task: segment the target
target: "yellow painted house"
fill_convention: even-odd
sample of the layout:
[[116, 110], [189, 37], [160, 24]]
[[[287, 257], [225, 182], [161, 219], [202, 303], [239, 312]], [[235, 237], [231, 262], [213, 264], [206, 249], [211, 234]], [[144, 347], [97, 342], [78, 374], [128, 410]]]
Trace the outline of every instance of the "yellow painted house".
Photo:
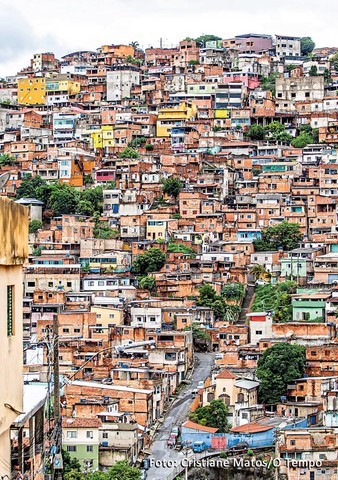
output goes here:
[[94, 149], [110, 147], [114, 147], [114, 133], [113, 128], [115, 128], [111, 125], [104, 125], [99, 129], [92, 132], [90, 134], [92, 141], [92, 145]]
[[52, 93], [59, 92], [66, 93], [69, 95], [74, 95], [80, 92], [81, 87], [81, 83], [68, 79], [58, 79], [52, 78], [54, 79], [47, 79], [46, 82], [46, 90], [48, 93]]
[[170, 137], [172, 128], [177, 127], [184, 126], [188, 120], [192, 121], [195, 120], [197, 112], [197, 108], [194, 103], [188, 104], [186, 102], [182, 102], [179, 106], [171, 107], [173, 108], [164, 108], [159, 111], [158, 115], [156, 133], [157, 137]]
[[46, 101], [46, 82], [45, 78], [39, 77], [34, 77], [30, 78], [18, 78], [18, 103], [24, 105], [44, 105]]

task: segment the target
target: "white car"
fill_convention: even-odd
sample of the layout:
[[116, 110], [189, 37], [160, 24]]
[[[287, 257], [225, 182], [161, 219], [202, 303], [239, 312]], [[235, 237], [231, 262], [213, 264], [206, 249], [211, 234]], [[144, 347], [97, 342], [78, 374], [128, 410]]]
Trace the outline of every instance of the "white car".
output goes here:
[[204, 388], [204, 381], [199, 381], [197, 385], [198, 390], [199, 389]]
[[216, 353], [215, 356], [215, 360], [219, 360], [223, 358], [223, 353]]

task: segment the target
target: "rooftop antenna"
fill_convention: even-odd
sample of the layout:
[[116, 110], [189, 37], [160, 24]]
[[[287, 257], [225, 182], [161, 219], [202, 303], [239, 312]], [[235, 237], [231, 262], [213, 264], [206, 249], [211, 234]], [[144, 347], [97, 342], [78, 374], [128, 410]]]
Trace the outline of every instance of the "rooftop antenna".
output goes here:
[[0, 190], [2, 190], [8, 181], [10, 177], [10, 173], [8, 172], [6, 172], [0, 175]]

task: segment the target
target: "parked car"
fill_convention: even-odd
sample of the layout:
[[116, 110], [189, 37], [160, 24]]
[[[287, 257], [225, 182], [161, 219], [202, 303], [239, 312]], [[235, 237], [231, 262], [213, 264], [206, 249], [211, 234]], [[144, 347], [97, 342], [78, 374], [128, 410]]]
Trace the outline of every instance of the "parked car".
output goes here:
[[167, 446], [171, 448], [175, 446], [177, 441], [177, 435], [173, 434], [170, 434], [170, 435], [167, 441]]
[[108, 378], [103, 378], [102, 381], [103, 384], [109, 384], [109, 385], [113, 384], [113, 379], [110, 377], [106, 377]]
[[244, 442], [239, 442], [239, 443], [235, 445], [228, 449], [229, 453], [245, 453], [247, 452], [249, 447], [248, 443]]
[[218, 360], [223, 358], [223, 353], [216, 353], [215, 355], [215, 359]]
[[174, 426], [173, 428], [172, 426], [171, 435], [175, 435], [178, 436], [179, 434], [179, 428], [178, 426]]
[[207, 446], [205, 442], [203, 441], [197, 441], [193, 443], [192, 448], [193, 452], [198, 453], [196, 452], [201, 452], [207, 449]]
[[147, 471], [143, 469], [141, 471], [140, 480], [146, 480], [147, 478]]
[[199, 389], [204, 388], [204, 381], [199, 381], [197, 387]]
[[197, 389], [193, 389], [192, 392], [192, 396], [195, 397], [198, 393], [198, 389], [196, 388]]

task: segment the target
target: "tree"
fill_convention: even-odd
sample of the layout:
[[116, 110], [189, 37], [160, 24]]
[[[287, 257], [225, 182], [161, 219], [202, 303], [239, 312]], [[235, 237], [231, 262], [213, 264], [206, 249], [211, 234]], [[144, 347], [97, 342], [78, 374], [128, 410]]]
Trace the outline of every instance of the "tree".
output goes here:
[[250, 273], [253, 274], [254, 278], [256, 281], [260, 279], [265, 281], [269, 281], [271, 279], [271, 275], [269, 271], [268, 273], [265, 268], [261, 265], [257, 264], [251, 268]]
[[166, 258], [165, 254], [157, 248], [151, 248], [144, 253], [138, 256], [132, 267], [132, 272], [138, 274], [142, 275], [147, 275], [148, 273], [155, 272], [159, 270], [164, 266]]
[[318, 70], [316, 65], [312, 65], [310, 68], [309, 72], [309, 76], [317, 76], [318, 74]]
[[338, 69], [338, 53], [335, 53], [330, 59], [330, 63], [331, 67], [333, 67], [336, 72]]
[[152, 291], [155, 289], [156, 285], [156, 281], [154, 277], [150, 275], [145, 275], [147, 276], [139, 277], [138, 280], [138, 284], [139, 288], [147, 290]]
[[43, 225], [41, 221], [39, 220], [33, 219], [35, 220], [31, 220], [29, 224], [29, 233], [36, 233], [41, 229]]
[[224, 433], [229, 431], [230, 427], [228, 421], [228, 417], [229, 413], [227, 405], [220, 399], [212, 400], [209, 405], [203, 407], [199, 407], [195, 410], [189, 414], [189, 418], [194, 422], [198, 423], [198, 424], [218, 429], [219, 433]]
[[111, 228], [108, 222], [105, 222], [97, 221], [94, 228], [93, 233], [95, 238], [106, 239], [114, 238], [117, 235], [118, 231]]
[[16, 164], [17, 162], [16, 158], [13, 156], [7, 154], [3, 154], [1, 155], [0, 156], [0, 166], [11, 166]]
[[269, 91], [271, 92], [273, 96], [275, 96], [276, 88], [276, 78], [278, 77], [278, 73], [273, 72], [268, 76], [262, 76], [260, 86], [263, 89], [261, 90]]
[[85, 477], [84, 476], [80, 471], [73, 469], [64, 474], [64, 480], [84, 480]]
[[125, 461], [120, 461], [116, 462], [114, 466], [110, 468], [106, 474], [107, 476], [107, 480], [141, 480], [141, 472], [138, 468], [130, 466], [127, 461], [123, 460]]
[[195, 40], [198, 46], [203, 47], [201, 48], [205, 47], [206, 43], [210, 41], [217, 41], [222, 40], [222, 38], [214, 35], [202, 35], [196, 38], [195, 39]]
[[315, 47], [315, 43], [312, 39], [311, 37], [302, 37], [301, 40], [301, 53], [303, 56], [307, 56], [308, 55], [312, 52]]
[[221, 296], [227, 300], [234, 300], [239, 301], [243, 298], [245, 291], [245, 285], [241, 283], [228, 283], [222, 288], [221, 292]]
[[119, 158], [131, 158], [136, 159], [134, 158], [139, 158], [139, 154], [137, 151], [130, 147], [126, 147], [121, 153], [120, 151]]
[[154, 150], [154, 145], [150, 143], [146, 143], [145, 146], [146, 151], [150, 151], [149, 152]]
[[94, 211], [94, 207], [92, 203], [90, 201], [86, 200], [80, 200], [78, 204], [77, 203], [76, 213], [82, 215], [90, 216], [93, 215]]
[[292, 146], [296, 148], [303, 148], [309, 144], [313, 143], [314, 140], [312, 135], [307, 133], [301, 133], [300, 135], [292, 140]]
[[80, 472], [81, 470], [81, 466], [79, 460], [76, 458], [71, 458], [70, 454], [65, 450], [62, 450], [63, 468], [63, 473], [65, 474], [75, 470], [76, 471]]
[[[211, 341], [211, 337], [210, 336], [205, 329], [206, 328], [201, 328], [201, 326], [197, 323], [193, 323], [192, 325], [192, 329], [193, 343], [196, 350], [201, 351], [206, 351], [210, 350]], [[185, 328], [190, 330], [188, 326]]]
[[139, 48], [139, 42], [137, 41], [133, 41], [128, 44], [136, 50]]
[[256, 251], [265, 251], [278, 250], [280, 247], [284, 250], [291, 250], [298, 247], [303, 238], [303, 236], [300, 230], [300, 224], [290, 223], [284, 220], [280, 223], [276, 225], [268, 227], [262, 231], [262, 238], [254, 241], [254, 246]]
[[[44, 182], [41, 177], [37, 175], [34, 177], [30, 176], [32, 175], [26, 175], [17, 189], [16, 193], [16, 197], [17, 199], [24, 198], [36, 198], [37, 194], [37, 190], [40, 186], [44, 184]], [[41, 200], [40, 197], [39, 200]]]
[[190, 256], [195, 259], [196, 253], [192, 248], [180, 243], [172, 242], [171, 241], [168, 245], [168, 247], [167, 251], [173, 253], [182, 253]]
[[176, 199], [178, 196], [183, 186], [183, 184], [180, 179], [174, 177], [170, 177], [166, 179], [162, 179], [162, 185], [163, 183], [162, 189], [164, 194], [168, 194]]
[[305, 352], [305, 347], [296, 344], [278, 343], [267, 349], [259, 360], [256, 375], [261, 382], [259, 388], [259, 398], [261, 403], [268, 404], [272, 404], [280, 402], [282, 396], [286, 395], [286, 390], [287, 384], [291, 383], [296, 379], [304, 376], [306, 359]]
[[251, 140], [264, 140], [265, 135], [265, 131], [263, 126], [254, 124], [254, 125], [251, 126], [248, 132], [248, 135]]
[[50, 207], [54, 212], [55, 216], [60, 216], [64, 214], [75, 214], [78, 200], [78, 193], [75, 188], [66, 184], [55, 184], [49, 200]]
[[91, 185], [95, 182], [94, 181], [91, 175], [89, 174], [85, 174], [84, 179], [84, 185]]

